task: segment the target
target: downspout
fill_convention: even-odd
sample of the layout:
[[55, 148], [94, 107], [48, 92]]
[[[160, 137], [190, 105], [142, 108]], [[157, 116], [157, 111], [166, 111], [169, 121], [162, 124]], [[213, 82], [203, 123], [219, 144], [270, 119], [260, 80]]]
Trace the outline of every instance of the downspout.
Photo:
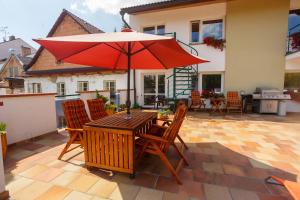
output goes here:
[[[136, 101], [136, 77], [135, 79], [136, 75], [136, 71], [134, 68], [133, 73], [133, 81], [134, 97], [134, 104], [135, 106], [137, 102]], [[121, 10], [120, 11], [121, 18], [126, 27], [131, 29], [130, 25], [127, 23], [124, 17], [125, 16], [125, 12]]]

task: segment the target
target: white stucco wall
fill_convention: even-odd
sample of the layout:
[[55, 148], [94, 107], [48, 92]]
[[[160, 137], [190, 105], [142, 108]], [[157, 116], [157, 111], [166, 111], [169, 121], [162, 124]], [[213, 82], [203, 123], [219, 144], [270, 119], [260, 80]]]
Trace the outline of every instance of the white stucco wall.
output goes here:
[[[225, 25], [226, 3], [216, 3], [218, 4], [206, 5], [176, 9], [161, 11], [155, 11], [147, 13], [134, 15], [129, 15], [129, 20], [130, 26], [134, 29], [138, 31], [142, 31], [144, 26], [165, 25], [165, 29], [167, 33], [176, 32], [177, 38], [178, 39], [188, 44], [189, 44], [190, 40], [191, 30], [191, 21], [201, 20], [199, 21], [207, 20], [224, 19], [224, 27]], [[199, 71], [225, 71], [225, 51], [216, 50], [216, 49], [209, 47], [204, 44], [191, 45], [198, 50], [199, 56], [209, 60], [211, 62], [199, 65]]]
[[0, 121], [7, 124], [7, 134], [8, 144], [14, 143], [38, 136], [43, 134], [56, 131], [56, 122], [55, 99], [55, 94], [49, 94], [37, 95], [31, 96], [33, 95], [22, 95], [12, 96], [6, 97], [0, 96], [0, 102], [3, 102], [3, 106], [0, 107]]

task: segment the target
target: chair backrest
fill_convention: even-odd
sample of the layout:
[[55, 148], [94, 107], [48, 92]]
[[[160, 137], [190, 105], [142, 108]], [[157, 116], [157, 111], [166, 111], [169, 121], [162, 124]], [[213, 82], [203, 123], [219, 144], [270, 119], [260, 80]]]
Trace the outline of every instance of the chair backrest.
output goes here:
[[166, 152], [171, 144], [174, 142], [182, 124], [187, 111], [188, 110], [186, 105], [184, 104], [183, 104], [179, 106], [178, 107], [176, 111], [177, 115], [175, 116], [174, 117], [173, 121], [169, 127], [167, 128], [162, 137], [164, 139], [168, 141], [169, 141], [169, 144], [163, 143], [162, 143], [160, 147], [163, 152]]
[[199, 105], [201, 102], [201, 96], [199, 91], [197, 90], [195, 90], [191, 92], [191, 97], [192, 105]]
[[69, 101], [63, 102], [62, 107], [63, 105], [64, 116], [68, 127], [71, 128], [78, 129], [83, 128], [83, 125], [89, 122], [90, 122], [90, 120], [85, 109], [85, 106], [83, 101], [81, 100], [73, 100]]
[[93, 120], [97, 120], [106, 116], [108, 116], [107, 112], [105, 110], [105, 106], [102, 100], [100, 99], [89, 99], [91, 100], [87, 100], [87, 102], [89, 109], [92, 121]]
[[227, 102], [235, 102], [239, 100], [240, 98], [239, 97], [239, 93], [236, 91], [228, 91], [227, 94]]
[[[184, 101], [179, 101], [177, 104], [177, 108], [174, 115], [174, 120], [179, 117], [180, 118], [185, 118], [186, 114], [188, 110], [188, 108], [185, 103]], [[183, 111], [185, 112], [182, 112]]]

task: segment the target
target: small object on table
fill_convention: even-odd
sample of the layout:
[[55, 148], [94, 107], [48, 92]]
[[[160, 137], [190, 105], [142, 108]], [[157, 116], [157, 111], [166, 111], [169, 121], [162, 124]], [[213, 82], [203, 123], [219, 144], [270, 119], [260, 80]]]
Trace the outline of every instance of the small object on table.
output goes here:
[[221, 106], [225, 103], [225, 98], [221, 97], [219, 98], [212, 98], [210, 99], [211, 103], [212, 109], [210, 114], [217, 113], [223, 114]]

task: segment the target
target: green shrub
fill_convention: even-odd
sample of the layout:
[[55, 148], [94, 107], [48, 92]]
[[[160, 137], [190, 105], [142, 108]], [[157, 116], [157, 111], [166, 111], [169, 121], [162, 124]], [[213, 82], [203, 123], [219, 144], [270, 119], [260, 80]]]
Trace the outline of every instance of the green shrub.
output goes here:
[[133, 106], [133, 109], [138, 109], [142, 107], [137, 103], [136, 102]]
[[116, 110], [116, 106], [117, 107], [114, 103], [109, 103], [111, 104], [106, 104], [105, 109], [108, 110]]
[[119, 107], [120, 111], [124, 111], [126, 109], [126, 105], [124, 104], [120, 104]]
[[6, 124], [2, 122], [0, 122], [0, 136], [2, 134], [6, 134]]
[[100, 94], [98, 90], [96, 90], [96, 99], [102, 99], [102, 100], [105, 105], [106, 101], [107, 103], [109, 99], [106, 97]]

